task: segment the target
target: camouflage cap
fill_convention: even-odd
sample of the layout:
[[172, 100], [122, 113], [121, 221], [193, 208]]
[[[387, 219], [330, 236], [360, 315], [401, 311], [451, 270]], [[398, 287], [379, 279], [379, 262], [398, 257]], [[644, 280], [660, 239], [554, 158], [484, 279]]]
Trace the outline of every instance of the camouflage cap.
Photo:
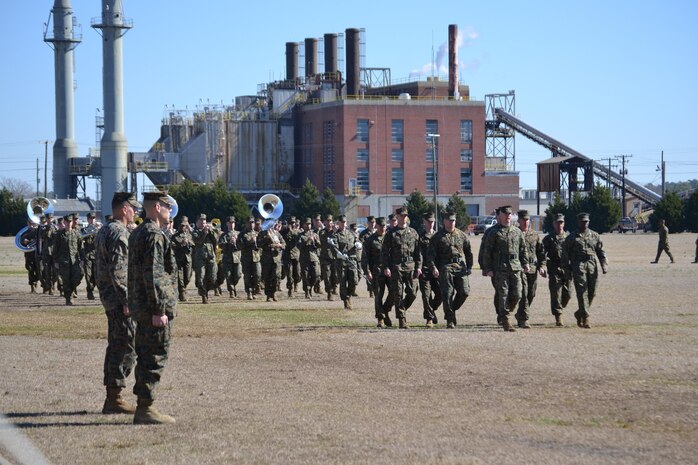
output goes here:
[[247, 223], [253, 223], [255, 222], [255, 218], [253, 216], [249, 216], [247, 220]]
[[162, 191], [152, 191], [143, 193], [144, 201], [158, 201], [163, 203], [169, 206], [172, 206], [171, 201], [166, 192]]
[[78, 220], [80, 216], [77, 212], [72, 212], [71, 215], [72, 215], [74, 220]]
[[498, 210], [500, 211], [497, 213], [507, 213], [509, 214], [513, 212], [513, 210], [512, 206], [508, 205], [504, 206], [500, 206]]
[[321, 222], [322, 218], [320, 214], [316, 214], [314, 217], [314, 220], [320, 220]]
[[255, 219], [255, 224], [261, 224], [262, 222], [262, 220], [258, 218], [259, 219]]
[[187, 216], [181, 216], [180, 219], [181, 224], [188, 223], [189, 221], [189, 220]]
[[235, 223], [236, 221], [236, 220], [235, 216], [231, 216], [233, 215], [226, 217], [226, 221], [230, 223]]
[[565, 222], [565, 218], [564, 214], [560, 213], [558, 213], [554, 215], [553, 220], [557, 222]]
[[329, 214], [328, 213], [325, 217], [325, 221], [333, 221], [333, 215]]
[[450, 210], [444, 212], [443, 217], [444, 220], [448, 220], [455, 221], [456, 219], [456, 214], [454, 211]]
[[375, 220], [375, 217], [372, 215], [368, 215], [367, 218], [367, 222], [370, 222]]
[[399, 207], [395, 212], [396, 215], [406, 216], [408, 215], [408, 211], [407, 207]]
[[381, 226], [385, 226], [386, 225], [386, 221], [385, 217], [380, 217], [376, 218], [376, 224]]
[[530, 215], [528, 210], [522, 209], [517, 212], [519, 219], [530, 219]]
[[63, 220], [66, 221], [72, 221], [74, 218], [72, 214], [68, 214], [64, 216], [63, 215]]
[[138, 202], [135, 194], [131, 192], [115, 192], [112, 199], [112, 203], [120, 203], [127, 202], [135, 208], [142, 208], [142, 205]]
[[435, 217], [434, 212], [430, 211], [429, 212], [425, 212], [423, 215], [423, 219], [427, 221], [435, 221]]
[[94, 212], [90, 212], [87, 214], [87, 218], [96, 218], [96, 214]]
[[344, 214], [338, 216], [336, 221], [341, 222], [346, 222], [346, 215], [342, 215]]
[[287, 220], [291, 223], [295, 223], [297, 220], [298, 219], [294, 216], [290, 216], [289, 220]]
[[207, 220], [207, 215], [204, 213], [199, 213], [197, 216], [197, 220]]
[[577, 220], [580, 221], [589, 221], [589, 213], [584, 212], [577, 214]]
[[311, 224], [312, 222], [311, 218], [307, 217], [304, 220], [304, 224]]
[[388, 215], [388, 219], [389, 221], [393, 221], [395, 218], [395, 214], [392, 213]]

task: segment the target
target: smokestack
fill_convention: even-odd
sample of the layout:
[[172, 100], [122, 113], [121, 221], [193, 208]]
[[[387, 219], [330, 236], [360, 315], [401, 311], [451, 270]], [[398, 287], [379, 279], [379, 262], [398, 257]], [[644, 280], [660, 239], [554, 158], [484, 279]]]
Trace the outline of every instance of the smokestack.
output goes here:
[[53, 148], [53, 187], [56, 197], [60, 198], [75, 197], [77, 193], [77, 185], [75, 179], [69, 175], [69, 167], [72, 159], [78, 157], [78, 149], [74, 139], [75, 135], [74, 126], [73, 51], [82, 39], [74, 37], [73, 22], [73, 11], [69, 0], [55, 0], [51, 13], [54, 25], [52, 38], [45, 30], [44, 39], [54, 50], [55, 81], [55, 106], [56, 136]]
[[335, 73], [338, 71], [337, 48], [337, 42], [338, 34], [334, 33], [328, 33], [324, 35], [324, 55], [325, 73]]
[[305, 38], [305, 76], [313, 76], [317, 74], [317, 39], [313, 38]]
[[103, 39], [103, 91], [104, 131], [100, 146], [101, 158], [102, 188], [102, 211], [104, 215], [111, 213], [111, 202], [114, 192], [127, 191], [127, 151], [128, 145], [124, 130], [123, 79], [123, 64], [122, 41], [123, 35], [133, 26], [129, 21], [125, 21], [123, 15], [122, 0], [102, 0], [102, 13], [101, 22], [92, 26], [100, 33]]
[[298, 43], [294, 42], [286, 42], [286, 80], [290, 81], [294, 81], [298, 76]]
[[353, 28], [351, 29], [346, 29], [346, 79], [347, 95], [358, 95], [360, 88], [360, 30]]
[[448, 26], [448, 57], [449, 63], [448, 67], [449, 79], [449, 84], [448, 88], [449, 96], [457, 99], [459, 98], [458, 79], [458, 68], [457, 45], [458, 27], [454, 24]]

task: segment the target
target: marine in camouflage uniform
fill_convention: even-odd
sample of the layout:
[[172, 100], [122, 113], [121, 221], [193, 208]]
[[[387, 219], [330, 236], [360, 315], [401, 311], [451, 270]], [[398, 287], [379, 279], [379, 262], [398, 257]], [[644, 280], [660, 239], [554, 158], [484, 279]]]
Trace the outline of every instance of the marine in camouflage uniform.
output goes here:
[[21, 245], [26, 246], [33, 242], [35, 243], [34, 248], [30, 251], [24, 253], [25, 265], [28, 275], [28, 285], [29, 283], [31, 293], [36, 293], [36, 287], [40, 277], [38, 269], [36, 255], [37, 257], [36, 251], [38, 235], [38, 227], [30, 221], [27, 221], [28, 229], [20, 237]]
[[53, 295], [56, 281], [56, 275], [54, 267], [53, 252], [53, 245], [54, 239], [57, 233], [57, 227], [52, 223], [52, 215], [48, 214], [44, 216], [45, 221], [39, 229], [39, 242], [41, 246], [39, 250], [40, 258], [42, 265], [40, 269], [41, 273], [41, 283], [44, 293], [48, 293], [49, 295]]
[[[88, 226], [80, 230], [83, 242], [82, 255], [82, 263], [86, 288], [87, 300], [94, 300], [95, 276], [95, 236], [98, 229], [97, 225], [95, 223], [95, 214], [91, 212], [87, 214]], [[95, 233], [89, 234], [90, 225], [95, 229]]]
[[286, 245], [283, 254], [283, 274], [286, 278], [286, 286], [289, 297], [298, 290], [298, 285], [301, 281], [300, 252], [298, 245], [298, 239], [301, 233], [300, 225], [296, 218], [292, 216], [289, 221], [287, 229], [281, 232]]
[[[447, 328], [454, 328], [457, 324], [456, 312], [461, 308], [470, 293], [469, 278], [473, 264], [473, 256], [471, 246], [467, 235], [461, 230], [456, 227], [456, 212], [448, 211], [444, 213], [443, 228], [433, 235], [427, 255], [428, 267], [434, 277], [438, 279], [443, 298], [443, 304]], [[429, 321], [427, 319], [427, 327], [431, 326]]]
[[236, 218], [230, 215], [226, 220], [227, 230], [219, 239], [219, 246], [221, 250], [222, 259], [220, 273], [218, 280], [219, 286], [225, 282], [229, 293], [229, 298], [237, 297], [237, 291], [236, 286], [242, 276], [241, 254], [239, 238], [239, 231], [235, 230]]
[[530, 317], [529, 313], [529, 309], [535, 297], [537, 288], [537, 279], [538, 275], [544, 276], [545, 272], [543, 268], [545, 257], [543, 246], [537, 231], [531, 228], [530, 215], [527, 210], [521, 210], [517, 213], [519, 226], [523, 234], [526, 248], [526, 254], [530, 269], [529, 273], [522, 271], [522, 295], [519, 303], [518, 310], [515, 316], [520, 328], [529, 329], [530, 325], [528, 321]]
[[341, 214], [338, 218], [336, 231], [331, 239], [330, 248], [331, 254], [333, 254], [335, 274], [339, 283], [339, 287], [340, 297], [344, 304], [344, 309], [351, 309], [352, 305], [351, 298], [355, 293], [359, 279], [358, 264], [356, 260], [356, 250], [357, 238], [355, 234], [346, 227], [346, 216]]
[[74, 227], [73, 214], [63, 217], [67, 227], [57, 235], [54, 250], [56, 266], [61, 277], [62, 287], [62, 292], [66, 300], [66, 305], [73, 305], [72, 298], [75, 290], [82, 280], [82, 272], [81, 268], [80, 257], [82, 246], [82, 239], [79, 233]]
[[333, 255], [331, 251], [331, 247], [327, 240], [334, 239], [335, 229], [332, 215], [325, 216], [325, 227], [320, 233], [321, 246], [320, 253], [321, 278], [324, 283], [324, 288], [328, 301], [334, 300], [332, 296], [337, 294], [337, 288], [338, 282], [335, 269], [333, 265]]
[[376, 231], [365, 239], [363, 247], [361, 265], [364, 273], [371, 287], [371, 294], [374, 300], [374, 309], [378, 327], [393, 326], [389, 314], [392, 303], [387, 299], [384, 300], [388, 279], [383, 272], [383, 265], [381, 259], [382, 247], [386, 232], [386, 223], [385, 218], [381, 217], [376, 219]]
[[546, 259], [547, 275], [551, 301], [551, 312], [554, 316], [556, 321], [556, 326], [564, 326], [562, 315], [563, 310], [567, 305], [571, 297], [570, 288], [570, 281], [563, 266], [562, 258], [564, 242], [568, 235], [564, 230], [564, 225], [565, 219], [563, 214], [556, 214], [553, 226], [553, 231], [546, 236], [542, 241]]
[[521, 298], [522, 291], [521, 272], [530, 270], [526, 254], [523, 234], [518, 227], [511, 225], [512, 208], [508, 206], [499, 207], [499, 212], [497, 216], [498, 224], [489, 228], [493, 230], [484, 245], [485, 249], [483, 253], [483, 265], [487, 276], [494, 278], [498, 301], [497, 308], [499, 312], [498, 321], [505, 331], [516, 331], [509, 323], [509, 313], [516, 308]]
[[[360, 264], [363, 260], [363, 249], [365, 249], [365, 244], [367, 240], [377, 229], [376, 224], [376, 218], [370, 214], [367, 218], [367, 225], [365, 229], [359, 233], [358, 239], [362, 246], [362, 250], [361, 259], [359, 260]], [[367, 289], [370, 298], [374, 298], [373, 291], [373, 287], [372, 283], [367, 280]]]
[[297, 243], [299, 250], [299, 259], [304, 293], [306, 299], [311, 298], [312, 294], [319, 284], [320, 280], [320, 264], [318, 252], [320, 248], [320, 238], [316, 231], [312, 229], [312, 223], [310, 218], [306, 218], [303, 224], [303, 232], [298, 236]]
[[196, 226], [192, 232], [192, 238], [194, 242], [192, 261], [195, 277], [195, 284], [204, 304], [208, 304], [208, 291], [216, 289], [217, 279], [217, 272], [216, 249], [220, 232], [206, 222], [206, 214], [202, 213], [197, 216]]
[[[322, 235], [325, 228], [320, 214], [314, 216], [313, 223], [313, 230], [318, 236], [318, 237], [322, 243]], [[318, 277], [315, 287], [313, 289], [314, 293], [318, 295], [321, 293], [322, 277], [322, 272], [320, 262], [319, 263], [320, 271]], [[318, 250], [318, 259], [320, 259], [321, 248], [322, 246]]]
[[434, 228], [435, 216], [433, 212], [426, 212], [423, 217], [423, 227], [424, 231], [419, 234], [419, 242], [423, 265], [421, 275], [419, 278], [419, 288], [421, 292], [423, 307], [423, 317], [426, 321], [427, 327], [431, 327], [439, 322], [435, 312], [442, 303], [442, 294], [438, 277], [434, 276], [432, 268], [429, 263], [429, 257], [431, 245], [431, 240], [436, 233]]
[[656, 259], [650, 263], [657, 264], [662, 252], [666, 252], [670, 259], [670, 263], [675, 263], [673, 256], [670, 250], [669, 242], [668, 238], [669, 230], [665, 223], [665, 219], [659, 219], [659, 228], [658, 226], [659, 239], [656, 257]]
[[170, 200], [163, 192], [146, 192], [144, 196], [144, 208], [147, 218], [130, 235], [128, 247], [128, 306], [133, 319], [137, 322], [135, 344], [137, 363], [135, 369], [136, 382], [132, 391], [138, 398], [138, 404], [133, 423], [157, 424], [162, 423], [174, 423], [174, 419], [155, 410], [152, 405], [156, 397], [156, 391], [167, 364], [171, 338], [172, 322], [175, 317], [177, 297], [176, 292], [176, 277], [177, 267], [171, 243], [162, 230], [169, 219]]
[[416, 298], [415, 285], [415, 279], [421, 275], [421, 252], [419, 246], [419, 237], [417, 232], [405, 223], [408, 213], [406, 208], [400, 208], [395, 212], [398, 220], [396, 227], [389, 229], [383, 242], [381, 258], [385, 268], [384, 273], [389, 279], [389, 284], [392, 291], [396, 313], [400, 328], [408, 328], [406, 320], [406, 313]]
[[572, 277], [574, 282], [579, 309], [574, 313], [578, 327], [590, 328], [590, 307], [595, 296], [598, 282], [598, 268], [600, 263], [603, 274], [606, 274], [608, 263], [599, 234], [588, 228], [589, 220], [589, 213], [581, 213], [577, 215], [578, 230], [569, 235], [565, 240], [563, 248], [563, 265], [568, 275]]
[[260, 254], [261, 250], [257, 241], [258, 237], [258, 233], [255, 229], [255, 218], [249, 217], [247, 221], [247, 228], [244, 234], [240, 238], [241, 256], [243, 276], [246, 294], [248, 300], [255, 300], [261, 276]]
[[130, 234], [126, 225], [132, 221], [137, 209], [141, 207], [132, 193], [124, 192], [115, 192], [112, 201], [113, 220], [101, 227], [95, 236], [95, 282], [108, 322], [107, 345], [104, 363], [103, 382], [107, 392], [102, 413], [135, 413], [135, 408], [124, 400], [121, 393], [126, 386], [126, 381], [136, 364], [135, 339], [135, 323], [130, 316], [128, 304], [128, 242]]
[[274, 225], [260, 232], [258, 238], [259, 247], [261, 248], [262, 277], [264, 284], [264, 291], [268, 301], [277, 301], [276, 297], [276, 293], [280, 286], [281, 275], [282, 271], [282, 254], [286, 244], [280, 233]]
[[193, 270], [192, 263], [192, 252], [194, 245], [193, 239], [191, 233], [191, 228], [187, 216], [180, 217], [180, 225], [178, 229], [171, 237], [172, 246], [174, 251], [178, 270], [177, 271], [178, 296], [180, 301], [187, 301], [186, 290], [190, 282]]
[[[484, 253], [486, 249], [486, 244], [489, 237], [492, 232], [492, 227], [486, 229], [482, 237], [480, 247], [478, 253], [478, 264], [481, 270], [483, 276], [488, 277], [484, 267]], [[494, 290], [493, 305], [495, 310], [495, 314], [499, 320], [499, 315], [501, 312], [499, 308], [500, 299], [499, 298], [497, 286], [496, 287], [494, 277], [491, 277], [490, 280]], [[498, 215], [498, 208], [494, 212], [495, 216]]]

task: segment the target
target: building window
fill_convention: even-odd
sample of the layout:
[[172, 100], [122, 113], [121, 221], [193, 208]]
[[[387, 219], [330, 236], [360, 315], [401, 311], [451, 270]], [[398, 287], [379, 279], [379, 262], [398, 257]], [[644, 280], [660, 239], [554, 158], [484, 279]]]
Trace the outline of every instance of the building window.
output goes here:
[[434, 152], [436, 155], [436, 159], [438, 162], [438, 148], [436, 147], [433, 148], [430, 146], [426, 148], [425, 155], [425, 160], [428, 162], [432, 163], [434, 160]]
[[334, 143], [335, 129], [335, 125], [334, 121], [323, 121], [323, 163], [326, 165], [334, 165], [335, 161], [335, 150]]
[[330, 170], [325, 170], [324, 173], [324, 183], [325, 187], [330, 189], [333, 190], [335, 189], [335, 175], [334, 171]]
[[460, 153], [460, 161], [463, 162], [471, 162], [472, 160], [472, 149], [462, 149]]
[[365, 192], [369, 190], [369, 177], [368, 168], [357, 168], [356, 186], [358, 190]]
[[428, 168], [426, 171], [426, 191], [429, 192], [434, 192], [435, 185], [434, 172], [433, 168]]
[[306, 123], [303, 128], [304, 136], [304, 163], [306, 167], [310, 167], [312, 162], [312, 123]]
[[404, 158], [404, 150], [402, 149], [392, 149], [391, 154], [391, 160], [395, 162], [402, 162]]
[[335, 161], [335, 155], [334, 146], [330, 145], [326, 145], [323, 149], [323, 163], [326, 165], [334, 165]]
[[461, 143], [472, 143], [472, 120], [461, 120], [460, 133]]
[[357, 149], [357, 161], [364, 161], [364, 162], [369, 160], [369, 152], [368, 148], [361, 148]]
[[438, 147], [439, 137], [430, 137], [429, 134], [439, 134], [438, 129], [438, 120], [426, 120], [426, 127], [425, 140], [428, 145], [431, 146], [433, 140], [433, 145]]
[[461, 176], [460, 189], [463, 191], [468, 191], [472, 190], [472, 170], [468, 168], [461, 168]]
[[404, 190], [404, 170], [401, 168], [392, 168], [392, 191], [396, 191], [401, 192]]
[[356, 137], [357, 141], [364, 142], [369, 142], [369, 119], [357, 119], [357, 128]]
[[402, 143], [404, 140], [404, 120], [392, 120], [392, 143]]

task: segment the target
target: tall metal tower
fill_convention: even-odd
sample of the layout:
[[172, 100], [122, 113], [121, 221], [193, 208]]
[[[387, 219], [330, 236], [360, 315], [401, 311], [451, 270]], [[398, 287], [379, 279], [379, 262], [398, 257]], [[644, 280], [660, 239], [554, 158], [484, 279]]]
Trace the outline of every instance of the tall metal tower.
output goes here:
[[[53, 148], [53, 188], [55, 196], [59, 198], [75, 197], [77, 193], [77, 187], [76, 180], [70, 176], [69, 169], [71, 160], [78, 157], [78, 150], [75, 140], [74, 117], [74, 87], [73, 70], [74, 64], [73, 51], [81, 41], [81, 32], [74, 32], [77, 21], [73, 16], [70, 0], [56, 0], [44, 28], [44, 41], [54, 49], [55, 75], [55, 102], [56, 136]], [[51, 18], [53, 18], [53, 34], [49, 33]]]
[[514, 90], [510, 90], [507, 94], [489, 94], [485, 95], [486, 108], [486, 164], [489, 159], [499, 162], [488, 165], [499, 171], [515, 171], [515, 131], [505, 124], [497, 120], [495, 113], [495, 109], [499, 108], [510, 114], [515, 115], [515, 94]]

